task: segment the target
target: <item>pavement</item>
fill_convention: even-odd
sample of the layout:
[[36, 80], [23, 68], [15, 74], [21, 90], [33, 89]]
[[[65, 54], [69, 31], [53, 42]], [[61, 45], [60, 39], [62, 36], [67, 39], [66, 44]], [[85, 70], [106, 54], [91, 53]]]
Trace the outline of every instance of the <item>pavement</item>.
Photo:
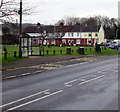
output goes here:
[[2, 78], [3, 80], [16, 78], [23, 77], [27, 76], [41, 74], [39, 73], [45, 72], [49, 70], [52, 70], [57, 68], [61, 68], [73, 66], [79, 64], [87, 63], [90, 62], [94, 62], [106, 59], [111, 59], [115, 57], [117, 57], [117, 55], [89, 55], [87, 56], [57, 56], [43, 57], [39, 57], [33, 56], [35, 57], [29, 57], [29, 58], [24, 60], [16, 61], [6, 64], [3, 65], [2, 72]]
[[85, 56], [85, 57], [81, 56], [56, 56], [42, 57], [38, 56], [40, 57], [36, 56], [32, 56], [27, 59], [18, 61], [11, 62], [6, 64], [3, 64], [2, 69], [4, 71], [8, 69], [10, 69], [19, 68], [32, 66], [44, 64], [48, 64], [52, 63], [65, 61], [68, 60], [81, 58], [82, 59], [86, 57], [89, 57], [91, 56]]
[[2, 65], [2, 71], [7, 71], [13, 69], [18, 69], [30, 67], [34, 66], [43, 65], [55, 63], [63, 63], [64, 61], [64, 64], [66, 60], [67, 62], [71, 60], [75, 63], [77, 62], [74, 60], [80, 60], [81, 62], [85, 61], [84, 62], [86, 61], [97, 60], [115, 56], [117, 55], [88, 55], [86, 56], [50, 56], [44, 57], [32, 56], [27, 59], [18, 61], [16, 61], [5, 64]]

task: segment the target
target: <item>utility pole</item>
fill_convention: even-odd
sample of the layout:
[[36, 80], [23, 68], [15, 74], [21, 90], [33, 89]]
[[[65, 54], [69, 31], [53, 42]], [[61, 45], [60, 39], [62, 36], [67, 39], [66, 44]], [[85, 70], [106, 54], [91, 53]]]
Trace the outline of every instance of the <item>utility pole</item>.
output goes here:
[[116, 32], [116, 39], [118, 39], [118, 33], [119, 29], [117, 29]]
[[91, 47], [92, 45], [92, 25], [90, 25], [91, 31]]
[[21, 44], [22, 32], [22, 0], [20, 0], [20, 9], [18, 13], [19, 13], [20, 17], [19, 32], [19, 56], [21, 59], [22, 55]]

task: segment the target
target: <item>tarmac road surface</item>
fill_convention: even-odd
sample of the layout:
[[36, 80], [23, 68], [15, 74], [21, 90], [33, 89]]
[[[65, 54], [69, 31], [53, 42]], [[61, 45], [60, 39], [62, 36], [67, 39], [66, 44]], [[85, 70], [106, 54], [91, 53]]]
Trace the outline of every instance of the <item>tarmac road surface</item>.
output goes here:
[[113, 59], [106, 59], [98, 61], [90, 62], [76, 63], [78, 64], [69, 65], [61, 68], [57, 68], [52, 70], [43, 72], [36, 75], [30, 75], [23, 77], [15, 78], [8, 80], [4, 80], [3, 83], [3, 92], [2, 94], [3, 98], [3, 102], [2, 106], [0, 106], [3, 110], [4, 111], [17, 110], [118, 110], [118, 61], [118, 57], [114, 57]]

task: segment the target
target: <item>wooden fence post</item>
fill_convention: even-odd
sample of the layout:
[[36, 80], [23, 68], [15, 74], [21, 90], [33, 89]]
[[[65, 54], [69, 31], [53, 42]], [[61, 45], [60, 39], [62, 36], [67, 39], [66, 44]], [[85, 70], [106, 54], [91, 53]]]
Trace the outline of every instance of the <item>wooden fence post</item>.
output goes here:
[[4, 59], [7, 59], [7, 52], [8, 54], [6, 47], [4, 47]]
[[53, 52], [54, 56], [56, 52], [54, 49]]
[[47, 56], [49, 53], [48, 49], [46, 52]]
[[62, 54], [62, 50], [60, 50], [60, 54]]
[[7, 59], [7, 52], [5, 50], [4, 55], [4, 59]]
[[16, 57], [17, 53], [18, 52], [14, 51], [14, 57]]
[[72, 50], [72, 54], [74, 51], [75, 50]]

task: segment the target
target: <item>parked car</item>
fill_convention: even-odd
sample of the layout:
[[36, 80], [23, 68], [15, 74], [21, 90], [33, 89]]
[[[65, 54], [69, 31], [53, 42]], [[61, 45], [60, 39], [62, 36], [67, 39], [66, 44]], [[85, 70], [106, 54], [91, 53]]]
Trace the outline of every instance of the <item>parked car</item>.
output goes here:
[[109, 43], [105, 42], [103, 42], [99, 45], [104, 46], [109, 46]]
[[116, 45], [112, 45], [110, 46], [109, 47], [109, 48], [118, 50], [119, 48], [120, 47]]
[[118, 50], [120, 46], [120, 40], [114, 40], [110, 42], [108, 47], [112, 49], [114, 49]]

